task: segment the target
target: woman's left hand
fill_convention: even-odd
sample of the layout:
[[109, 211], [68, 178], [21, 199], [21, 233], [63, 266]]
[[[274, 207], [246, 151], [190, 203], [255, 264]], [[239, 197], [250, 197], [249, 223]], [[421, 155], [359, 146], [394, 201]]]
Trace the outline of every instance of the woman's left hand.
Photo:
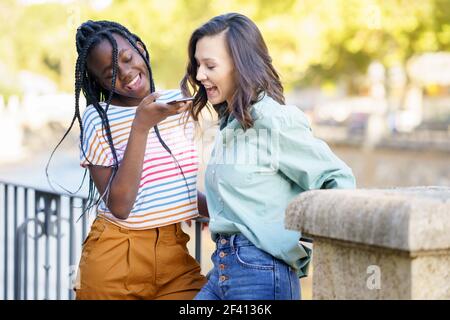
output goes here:
[[[201, 218], [203, 220], [209, 219], [209, 217], [204, 216], [200, 215], [199, 217], [194, 219], [186, 220], [185, 222], [190, 228], [192, 225], [192, 221], [194, 221], [194, 223], [196, 219]], [[205, 228], [208, 228], [209, 224], [209, 220], [207, 221], [202, 221], [201, 224], [201, 228], [202, 232]]]

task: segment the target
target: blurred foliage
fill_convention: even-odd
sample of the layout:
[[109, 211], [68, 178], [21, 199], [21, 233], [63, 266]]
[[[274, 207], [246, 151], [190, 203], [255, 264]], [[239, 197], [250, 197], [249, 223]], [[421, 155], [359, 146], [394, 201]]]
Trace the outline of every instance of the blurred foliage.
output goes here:
[[[404, 65], [408, 58], [417, 53], [432, 51], [450, 51], [450, 0], [286, 0], [282, 1], [262, 0], [150, 0], [117, 0], [103, 10], [95, 9], [94, 0], [79, 0], [64, 5], [53, 2], [25, 6], [16, 0], [2, 0], [0, 4], [0, 63], [8, 66], [11, 73], [24, 69], [43, 74], [56, 81], [62, 90], [73, 91], [74, 65], [76, 57], [74, 40], [77, 25], [88, 19], [105, 19], [118, 21], [140, 36], [149, 48], [157, 87], [176, 87], [184, 74], [187, 54], [187, 42], [192, 31], [213, 16], [227, 12], [240, 12], [252, 18], [260, 28], [269, 47], [275, 66], [280, 72], [287, 89], [302, 85], [319, 85], [332, 83], [343, 78], [354, 82], [366, 69], [371, 61], [378, 60], [387, 67], [399, 64]], [[11, 78], [11, 74], [0, 74], [0, 90], [9, 87], [5, 83]]]

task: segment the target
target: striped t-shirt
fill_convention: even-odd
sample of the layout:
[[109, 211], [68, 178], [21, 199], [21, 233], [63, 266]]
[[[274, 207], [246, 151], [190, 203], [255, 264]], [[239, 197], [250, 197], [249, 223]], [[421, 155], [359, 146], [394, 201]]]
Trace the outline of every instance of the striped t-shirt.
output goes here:
[[[122, 227], [130, 229], [148, 229], [163, 226], [190, 219], [198, 216], [196, 183], [198, 167], [198, 158], [194, 142], [194, 126], [191, 120], [184, 126], [183, 115], [179, 114], [167, 118], [157, 125], [162, 139], [170, 149], [184, 172], [185, 180], [180, 169], [172, 157], [160, 143], [153, 128], [149, 131], [141, 179], [136, 200], [128, 218], [124, 220], [116, 218], [101, 200], [97, 210], [99, 215]], [[114, 165], [114, 158], [108, 143], [101, 119], [94, 107], [90, 105], [85, 110], [82, 117], [83, 129], [82, 151], [80, 149], [81, 166], [95, 165], [108, 167]], [[137, 107], [126, 107], [110, 105], [107, 114], [109, 121], [113, 142], [119, 163], [122, 161]], [[162, 91], [158, 101], [164, 102], [182, 96], [179, 90]]]

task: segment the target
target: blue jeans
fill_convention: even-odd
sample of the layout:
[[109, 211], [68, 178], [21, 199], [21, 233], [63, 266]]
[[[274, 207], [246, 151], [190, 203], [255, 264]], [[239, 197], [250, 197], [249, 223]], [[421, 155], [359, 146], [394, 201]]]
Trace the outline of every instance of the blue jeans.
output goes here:
[[295, 270], [284, 262], [261, 250], [256, 247], [246, 238], [241, 234], [235, 234], [233, 235], [220, 235], [216, 241], [216, 251], [212, 254], [213, 268], [208, 274], [208, 282], [195, 297], [195, 300], [300, 300], [300, 282], [296, 274]]

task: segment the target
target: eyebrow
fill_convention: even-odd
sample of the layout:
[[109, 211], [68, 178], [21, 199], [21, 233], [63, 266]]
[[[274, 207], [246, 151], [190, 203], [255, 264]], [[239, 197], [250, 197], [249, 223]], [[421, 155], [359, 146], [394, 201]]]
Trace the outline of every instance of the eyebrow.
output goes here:
[[[202, 59], [199, 59], [206, 62], [210, 61], [211, 62], [216, 62], [216, 60], [212, 58], [206, 58]], [[195, 59], [198, 64], [199, 60], [196, 56], [195, 58]]]

